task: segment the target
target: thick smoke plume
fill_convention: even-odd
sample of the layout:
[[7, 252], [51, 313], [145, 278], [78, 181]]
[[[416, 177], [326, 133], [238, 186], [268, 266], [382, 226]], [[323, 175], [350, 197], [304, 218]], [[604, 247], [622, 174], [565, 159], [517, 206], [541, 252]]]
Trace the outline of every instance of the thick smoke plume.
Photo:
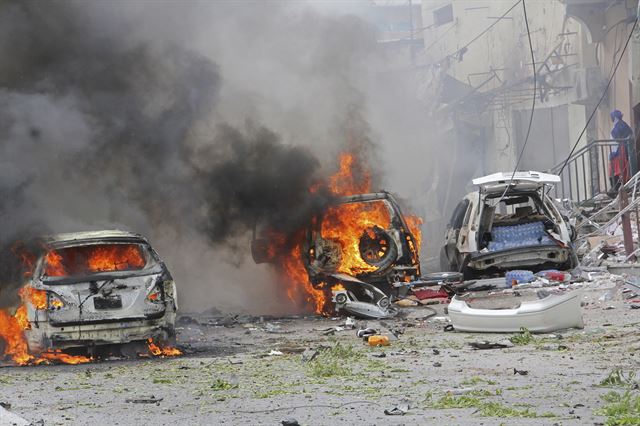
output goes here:
[[300, 3], [274, 2], [168, 2], [151, 6], [145, 2], [112, 3], [108, 2], [0, 2], [0, 222], [0, 306], [11, 304], [18, 276], [13, 262], [16, 243], [44, 234], [116, 227], [146, 234], [178, 280], [183, 309], [202, 309], [211, 305], [229, 311], [243, 309], [270, 313], [281, 308], [267, 269], [245, 261], [249, 252], [250, 233], [257, 221], [285, 233], [299, 228], [328, 198], [322, 191], [311, 193], [308, 188], [332, 174], [338, 154], [344, 149], [355, 150], [373, 166], [374, 190], [385, 175], [401, 170], [379, 157], [373, 140], [390, 140], [383, 150], [400, 149], [403, 137], [398, 130], [411, 131], [425, 126], [417, 109], [412, 122], [386, 126], [401, 109], [399, 83], [370, 72], [387, 59], [377, 53], [374, 27], [359, 18]]
[[5, 304], [19, 283], [14, 265], [15, 241], [27, 241], [45, 233], [80, 230], [108, 226], [119, 226], [157, 237], [160, 231], [191, 236], [204, 234], [212, 245], [228, 244], [251, 228], [259, 217], [281, 228], [298, 226], [313, 205], [307, 194], [320, 162], [304, 148], [284, 145], [276, 133], [252, 124], [241, 130], [221, 124], [208, 134], [198, 130], [207, 124], [216, 105], [221, 79], [218, 67], [206, 57], [170, 41], [139, 40], [125, 35], [132, 34], [134, 22], [98, 14], [96, 10], [81, 3], [60, 2], [42, 4], [19, 2], [0, 5], [0, 171], [0, 192], [3, 200], [0, 215], [0, 243], [2, 247], [3, 293]]

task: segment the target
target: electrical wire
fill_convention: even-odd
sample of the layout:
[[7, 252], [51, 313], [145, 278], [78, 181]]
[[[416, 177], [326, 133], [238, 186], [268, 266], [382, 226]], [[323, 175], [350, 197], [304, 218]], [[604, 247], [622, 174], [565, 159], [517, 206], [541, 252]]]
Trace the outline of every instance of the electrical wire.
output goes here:
[[[494, 22], [488, 26], [481, 32], [460, 48], [454, 52], [450, 54], [445, 55], [443, 58], [428, 65], [429, 66], [437, 64], [447, 59], [448, 58], [455, 57], [462, 53], [466, 52], [469, 46], [479, 39], [487, 33], [496, 25], [503, 20], [503, 18], [511, 12], [522, 0], [517, 0], [513, 5], [500, 16], [496, 18]], [[433, 46], [433, 44], [429, 46], [429, 48]], [[454, 24], [452, 27], [456, 26]]]
[[615, 76], [615, 75], [629, 44], [635, 30], [638, 24], [638, 16], [636, 18], [623, 48], [622, 52], [615, 65], [615, 67], [600, 98], [589, 117], [584, 127], [580, 133], [576, 141], [563, 164], [562, 168], [559, 170], [558, 175], [561, 175], [576, 149], [581, 139], [585, 133], [591, 121], [597, 112], [600, 105], [606, 96]]
[[534, 116], [537, 93], [537, 72], [534, 52], [528, 20], [525, 0], [521, 0], [522, 2], [524, 18], [528, 39], [532, 63], [533, 77], [533, 96], [530, 117], [524, 143], [521, 149], [511, 176], [509, 182], [506, 186], [504, 191], [496, 204], [497, 205], [501, 202], [508, 190], [515, 176], [529, 140]]

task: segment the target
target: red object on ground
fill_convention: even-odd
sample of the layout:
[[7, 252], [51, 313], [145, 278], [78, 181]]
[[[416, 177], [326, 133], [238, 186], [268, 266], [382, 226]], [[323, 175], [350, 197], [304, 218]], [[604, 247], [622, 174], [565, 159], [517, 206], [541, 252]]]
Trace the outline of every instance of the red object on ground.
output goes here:
[[428, 299], [443, 298], [448, 298], [449, 296], [447, 292], [440, 288], [439, 290], [425, 289], [413, 290], [413, 293], [417, 299], [422, 300]]
[[[548, 271], [544, 273], [545, 278], [546, 278], [553, 281], [558, 281], [563, 282], [568, 280], [567, 273], [563, 272]], [[570, 274], [569, 277], [570, 279]]]

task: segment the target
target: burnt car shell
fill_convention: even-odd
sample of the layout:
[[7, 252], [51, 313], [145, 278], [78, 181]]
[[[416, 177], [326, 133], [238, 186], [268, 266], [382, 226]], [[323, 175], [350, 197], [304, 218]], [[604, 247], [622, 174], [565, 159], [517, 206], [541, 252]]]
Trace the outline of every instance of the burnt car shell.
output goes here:
[[[43, 238], [41, 242], [43, 249], [36, 261], [28, 286], [46, 292], [47, 304], [46, 309], [38, 309], [31, 303], [26, 303], [30, 327], [25, 333], [31, 351], [105, 345], [117, 345], [134, 342], [140, 342], [151, 338], [159, 342], [171, 344], [175, 339], [175, 318], [177, 307], [177, 294], [174, 281], [167, 268], [145, 238], [137, 234], [115, 230], [61, 234]], [[145, 261], [139, 267], [93, 272], [47, 275], [47, 257], [49, 253], [65, 253], [65, 250], [78, 251], [114, 246], [133, 248]]]
[[[337, 198], [332, 205], [382, 202], [390, 214], [390, 226], [388, 230], [377, 227], [374, 231], [378, 239], [383, 238], [388, 242], [389, 247], [381, 258], [370, 258], [363, 252], [369, 250], [368, 245], [375, 243], [364, 232], [361, 238], [359, 247], [361, 256], [365, 262], [376, 268], [374, 271], [356, 274], [355, 278], [378, 288], [388, 295], [396, 294], [397, 288], [393, 283], [414, 281], [419, 278], [420, 274], [419, 256], [417, 252], [415, 238], [408, 226], [399, 205], [391, 194], [387, 192], [361, 194]], [[338, 265], [330, 260], [322, 259], [321, 256], [331, 257], [330, 252], [337, 247], [331, 247], [331, 241], [326, 240], [321, 234], [322, 214], [312, 221], [313, 225], [307, 231], [305, 244], [302, 252], [308, 274], [312, 283], [327, 282], [327, 276], [337, 273]]]

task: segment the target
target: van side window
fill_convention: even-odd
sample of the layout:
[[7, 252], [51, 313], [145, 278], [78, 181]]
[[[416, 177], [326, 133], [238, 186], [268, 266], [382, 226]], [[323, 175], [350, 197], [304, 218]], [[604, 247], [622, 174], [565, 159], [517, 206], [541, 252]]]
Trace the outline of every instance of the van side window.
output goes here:
[[455, 208], [450, 221], [449, 226], [454, 229], [460, 229], [462, 226], [466, 211], [470, 202], [466, 199], [463, 199]]

